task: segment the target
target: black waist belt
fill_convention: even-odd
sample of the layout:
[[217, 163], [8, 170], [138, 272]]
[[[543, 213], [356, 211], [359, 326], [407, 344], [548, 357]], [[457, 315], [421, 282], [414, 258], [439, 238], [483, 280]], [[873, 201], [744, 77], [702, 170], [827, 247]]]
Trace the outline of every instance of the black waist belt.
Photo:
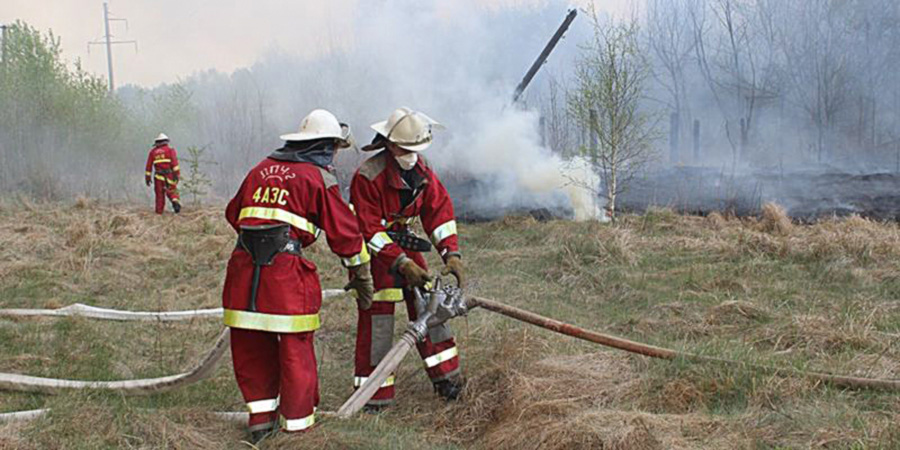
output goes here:
[[249, 302], [249, 311], [256, 311], [256, 300], [262, 267], [271, 265], [277, 253], [289, 253], [300, 256], [302, 247], [299, 241], [290, 238], [290, 225], [284, 224], [275, 224], [276, 225], [241, 226], [238, 238], [237, 247], [247, 251], [250, 255], [254, 264]]
[[401, 230], [393, 231], [387, 231], [388, 236], [397, 244], [404, 249], [417, 252], [427, 252], [431, 251], [432, 247], [431, 243], [427, 240], [420, 238], [406, 228]]
[[156, 169], [156, 174], [163, 175], [165, 175], [173, 173], [173, 170], [171, 169], [158, 169], [157, 171]]
[[[290, 239], [285, 243], [283, 247], [272, 254], [268, 264], [258, 264], [261, 265], [271, 265], [272, 261], [276, 253], [288, 253], [297, 256], [302, 256], [302, 243], [298, 240]], [[240, 236], [236, 243], [236, 249], [240, 249], [248, 252], [254, 260], [254, 264], [256, 264], [256, 257], [242, 245]]]

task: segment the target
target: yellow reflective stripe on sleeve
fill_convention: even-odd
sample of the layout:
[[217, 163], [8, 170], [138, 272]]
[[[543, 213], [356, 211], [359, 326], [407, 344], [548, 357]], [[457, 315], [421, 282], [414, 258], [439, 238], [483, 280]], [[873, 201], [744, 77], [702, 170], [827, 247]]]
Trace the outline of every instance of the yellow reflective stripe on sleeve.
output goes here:
[[153, 172], [147, 171], [146, 170], [145, 175], [149, 176], [153, 174], [151, 173]]
[[373, 301], [389, 301], [396, 302], [403, 301], [403, 290], [400, 288], [389, 288], [376, 291], [373, 297]]
[[[361, 387], [368, 379], [368, 377], [363, 377], [355, 376], [354, 379], [354, 387], [357, 388]], [[390, 375], [380, 387], [381, 388], [392, 386], [395, 384], [395, 375]]]
[[426, 368], [431, 368], [435, 367], [440, 364], [453, 358], [454, 357], [458, 356], [458, 351], [456, 346], [454, 346], [430, 357], [424, 359], [424, 361]]
[[248, 409], [251, 414], [255, 414], [275, 411], [277, 409], [279, 402], [279, 398], [274, 398], [272, 399], [268, 399], [253, 401], [246, 404]]
[[283, 416], [280, 417], [280, 424], [281, 428], [285, 431], [301, 431], [306, 429], [314, 425], [315, 421], [315, 410], [312, 414], [304, 418], [296, 419], [287, 419]]
[[388, 236], [386, 232], [379, 232], [374, 234], [368, 244], [369, 247], [372, 251], [372, 253], [376, 254], [382, 250], [386, 246], [394, 242], [389, 236]]
[[318, 314], [300, 315], [287, 315], [267, 314], [255, 312], [226, 309], [224, 311], [224, 324], [230, 327], [282, 333], [295, 333], [313, 331], [320, 327], [320, 319]]
[[158, 180], [164, 181], [167, 179], [164, 176], [160, 175], [155, 175], [155, 178]]
[[153, 164], [165, 163], [169, 163], [172, 161], [169, 159], [159, 159], [153, 161]]
[[178, 171], [180, 170], [180, 166], [176, 165], [172, 170], [174, 171]]
[[361, 252], [349, 258], [341, 258], [342, 262], [345, 267], [352, 267], [367, 263], [371, 258], [364, 242], [362, 246]]
[[302, 231], [318, 236], [319, 230], [316, 226], [303, 217], [281, 209], [260, 207], [247, 207], [240, 210], [239, 220], [246, 218], [253, 218], [271, 220], [275, 220], [289, 224]]
[[457, 225], [455, 220], [451, 220], [439, 226], [432, 232], [431, 239], [434, 244], [437, 245], [445, 239], [449, 237], [457, 234]]

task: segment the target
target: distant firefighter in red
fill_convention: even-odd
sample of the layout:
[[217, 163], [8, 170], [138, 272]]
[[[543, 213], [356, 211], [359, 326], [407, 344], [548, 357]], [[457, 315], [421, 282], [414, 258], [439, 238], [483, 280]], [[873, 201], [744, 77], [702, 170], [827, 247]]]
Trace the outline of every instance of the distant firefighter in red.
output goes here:
[[180, 199], [177, 189], [177, 184], [180, 178], [179, 164], [176, 150], [169, 146], [169, 137], [161, 132], [154, 142], [154, 146], [149, 153], [145, 169], [145, 182], [147, 186], [154, 184], [155, 200], [155, 211], [158, 215], [163, 213], [166, 196], [171, 201], [174, 212], [179, 213], [181, 209]]

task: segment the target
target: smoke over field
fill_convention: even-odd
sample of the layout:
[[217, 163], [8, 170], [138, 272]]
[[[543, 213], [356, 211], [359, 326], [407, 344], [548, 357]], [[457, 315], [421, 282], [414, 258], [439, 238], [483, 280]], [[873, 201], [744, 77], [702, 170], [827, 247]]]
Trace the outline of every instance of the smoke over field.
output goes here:
[[[4, 43], [4, 68], [0, 90], [0, 188], [53, 198], [84, 194], [97, 197], [145, 199], [148, 193], [141, 184], [141, 166], [152, 137], [164, 130], [181, 151], [191, 146], [205, 148], [203, 169], [214, 181], [207, 198], [229, 198], [246, 169], [279, 145], [278, 134], [295, 129], [300, 118], [313, 108], [326, 107], [350, 124], [360, 145], [373, 137], [368, 125], [383, 118], [401, 104], [423, 110], [447, 126], [427, 153], [447, 182], [462, 214], [483, 217], [539, 208], [589, 218], [600, 205], [607, 177], [600, 176], [595, 158], [577, 159], [587, 149], [605, 148], [602, 133], [573, 117], [572, 100], [583, 94], [577, 74], [595, 36], [589, 8], [583, 9], [517, 106], [510, 103], [513, 89], [561, 21], [569, 5], [555, 0], [540, 2], [426, 2], [387, 0], [344, 5], [326, 20], [313, 13], [296, 19], [296, 26], [317, 30], [315, 38], [268, 48], [251, 65], [226, 73], [215, 69], [180, 75], [179, 82], [151, 87], [125, 84], [112, 95], [104, 94], [104, 80], [77, 68], [54, 36], [22, 24], [12, 26]], [[637, 106], [655, 132], [652, 144], [653, 162], [635, 175], [623, 193], [623, 207], [641, 210], [651, 204], [673, 205], [688, 202], [694, 210], [715, 210], [722, 202], [709, 192], [717, 185], [696, 184], [683, 174], [711, 172], [740, 187], [740, 203], [755, 204], [772, 199], [795, 204], [794, 192], [818, 192], [819, 182], [801, 174], [819, 174], [864, 193], [873, 187], [846, 177], [896, 171], [900, 160], [900, 94], [897, 90], [900, 6], [888, 0], [827, 1], [650, 0], [633, 4], [634, 14], [609, 18], [598, 3], [598, 31], [630, 23], [635, 54], [648, 70]], [[344, 154], [338, 159], [343, 181], [365, 155]], [[672, 200], [670, 186], [692, 184], [697, 198]], [[248, 20], [246, 33], [278, 33], [264, 27], [265, 20]], [[230, 24], [232, 9], [221, 9], [221, 21]], [[770, 183], [771, 177], [791, 177], [791, 183]], [[810, 204], [799, 209], [834, 210]], [[262, 6], [259, 14], [271, 14], [274, 9]], [[592, 170], [571, 170], [589, 163]]]

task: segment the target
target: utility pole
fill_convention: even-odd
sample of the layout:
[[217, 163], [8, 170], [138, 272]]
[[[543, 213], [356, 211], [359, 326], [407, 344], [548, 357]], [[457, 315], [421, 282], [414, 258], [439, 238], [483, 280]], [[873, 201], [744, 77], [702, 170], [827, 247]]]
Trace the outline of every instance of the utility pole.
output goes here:
[[2, 35], [0, 35], [0, 39], [3, 39], [0, 42], [0, 65], [5, 68], [7, 64], [8, 55], [7, 52], [8, 25], [2, 24], [0, 26], [0, 30], [2, 30]]
[[110, 21], [120, 21], [125, 22], [127, 31], [127, 19], [110, 17], [108, 3], [103, 2], [104, 28], [104, 35], [103, 40], [88, 42], [88, 52], [91, 45], [105, 45], [107, 56], [109, 91], [112, 92], [115, 90], [114, 77], [113, 62], [112, 45], [117, 44], [133, 44], [137, 52], [137, 41], [133, 40], [123, 41], [114, 41], [113, 36], [110, 31]]

